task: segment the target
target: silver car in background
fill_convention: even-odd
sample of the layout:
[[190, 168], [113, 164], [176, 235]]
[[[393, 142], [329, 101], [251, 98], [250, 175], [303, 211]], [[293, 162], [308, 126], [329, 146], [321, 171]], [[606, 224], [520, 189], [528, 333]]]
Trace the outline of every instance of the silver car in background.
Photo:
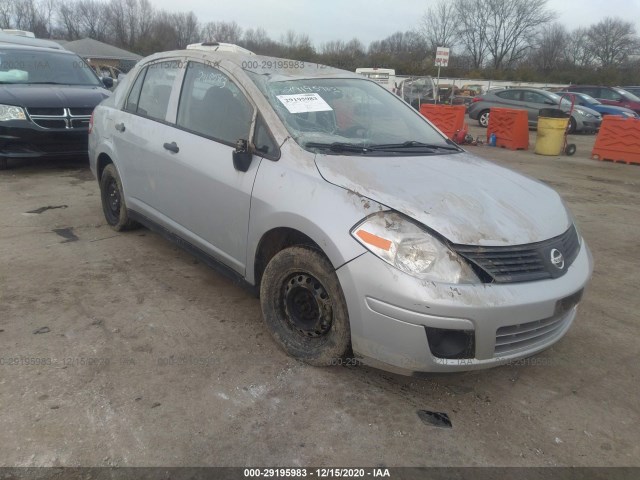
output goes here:
[[251, 288], [260, 296], [263, 318], [276, 343], [292, 356], [314, 365], [336, 365], [350, 354], [376, 367], [405, 373], [466, 370], [493, 366], [535, 354], [561, 339], [574, 321], [579, 301], [592, 272], [592, 257], [561, 197], [546, 185], [474, 156], [452, 143], [409, 105], [374, 82], [359, 75], [314, 64], [242, 54], [195, 50], [160, 53], [140, 61], [111, 97], [95, 109], [90, 136], [90, 166], [99, 183], [105, 219], [116, 231], [146, 225]]
[[[540, 109], [560, 108], [567, 113], [571, 108], [571, 100], [558, 94], [544, 90], [533, 88], [508, 88], [504, 89], [493, 90], [485, 94], [474, 97], [467, 111], [470, 118], [478, 121], [479, 126], [488, 127], [490, 108], [495, 107], [525, 110], [528, 114], [528, 121], [531, 128], [536, 128]], [[597, 112], [585, 106], [574, 106], [569, 122], [568, 133], [583, 132], [594, 132], [598, 130], [602, 122], [602, 116]]]

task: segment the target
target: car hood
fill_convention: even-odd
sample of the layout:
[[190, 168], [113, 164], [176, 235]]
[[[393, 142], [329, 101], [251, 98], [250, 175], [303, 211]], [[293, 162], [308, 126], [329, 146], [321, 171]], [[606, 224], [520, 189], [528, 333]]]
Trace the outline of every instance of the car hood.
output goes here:
[[108, 97], [110, 93], [106, 90], [98, 86], [49, 85], [10, 84], [12, 85], [0, 85], [0, 103], [19, 106], [27, 108], [36, 107], [47, 108], [66, 107], [71, 108], [94, 107], [104, 99]]
[[[581, 105], [575, 105], [573, 110], [578, 109], [579, 109], [583, 111], [596, 117], [600, 117], [601, 115], [599, 112], [590, 107]], [[570, 109], [570, 107], [566, 106], [563, 105], [562, 109], [568, 112]]]
[[[619, 115], [625, 112], [634, 116], [638, 115], [632, 110], [628, 108], [602, 104], [595, 106], [588, 107], [602, 114], [603, 113]], [[580, 107], [583, 108], [585, 107]]]
[[494, 246], [518, 245], [547, 240], [563, 233], [570, 227], [571, 219], [559, 195], [553, 190], [542, 183], [466, 153], [413, 157], [400, 156], [394, 157], [319, 155], [315, 159], [318, 170], [325, 180], [411, 217], [456, 244]]

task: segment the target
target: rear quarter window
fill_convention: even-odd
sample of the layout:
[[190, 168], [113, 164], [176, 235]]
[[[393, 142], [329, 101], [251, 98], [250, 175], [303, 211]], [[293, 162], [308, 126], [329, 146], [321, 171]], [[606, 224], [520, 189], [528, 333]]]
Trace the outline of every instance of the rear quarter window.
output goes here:
[[138, 103], [142, 88], [143, 81], [146, 74], [146, 67], [138, 75], [125, 103], [124, 110], [133, 113], [137, 113]]

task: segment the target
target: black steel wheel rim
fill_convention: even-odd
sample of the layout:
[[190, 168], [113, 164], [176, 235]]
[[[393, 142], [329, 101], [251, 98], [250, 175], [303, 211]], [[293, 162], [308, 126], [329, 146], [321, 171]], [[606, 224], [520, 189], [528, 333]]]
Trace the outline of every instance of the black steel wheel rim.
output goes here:
[[282, 292], [282, 303], [283, 313], [290, 327], [302, 335], [309, 337], [320, 337], [326, 335], [331, 329], [333, 318], [332, 302], [326, 290], [319, 280], [307, 273], [297, 273], [286, 278]]
[[105, 193], [105, 210], [107, 214], [109, 221], [114, 224], [118, 222], [120, 216], [121, 200], [120, 192], [116, 181], [113, 177], [106, 186]]

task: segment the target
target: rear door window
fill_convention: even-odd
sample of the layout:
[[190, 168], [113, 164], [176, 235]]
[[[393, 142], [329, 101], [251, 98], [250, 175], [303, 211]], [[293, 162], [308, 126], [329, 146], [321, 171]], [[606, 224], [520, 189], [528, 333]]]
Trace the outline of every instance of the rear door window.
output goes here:
[[223, 72], [211, 66], [195, 62], [190, 62], [187, 67], [180, 98], [177, 120], [177, 125], [187, 130], [221, 142], [233, 145], [240, 139], [248, 140], [252, 122], [254, 109], [237, 85]]
[[545, 96], [536, 92], [527, 91], [523, 91], [523, 101], [530, 103], [543, 104], [544, 104], [546, 100], [548, 100]]
[[617, 102], [622, 101], [622, 96], [617, 92], [612, 89], [606, 88], [601, 88], [600, 97], [601, 98], [606, 100], [615, 101]]
[[600, 89], [596, 87], [579, 87], [574, 90], [591, 96], [595, 98], [601, 98], [600, 95]]
[[179, 61], [169, 61], [148, 65], [146, 74], [142, 84], [142, 89], [137, 107], [137, 113], [155, 120], [164, 121], [166, 117], [173, 84], [176, 77], [179, 73], [180, 65]]
[[502, 92], [496, 93], [497, 96], [501, 98], [506, 100], [519, 101], [521, 98], [521, 92], [518, 90], [507, 90]]

